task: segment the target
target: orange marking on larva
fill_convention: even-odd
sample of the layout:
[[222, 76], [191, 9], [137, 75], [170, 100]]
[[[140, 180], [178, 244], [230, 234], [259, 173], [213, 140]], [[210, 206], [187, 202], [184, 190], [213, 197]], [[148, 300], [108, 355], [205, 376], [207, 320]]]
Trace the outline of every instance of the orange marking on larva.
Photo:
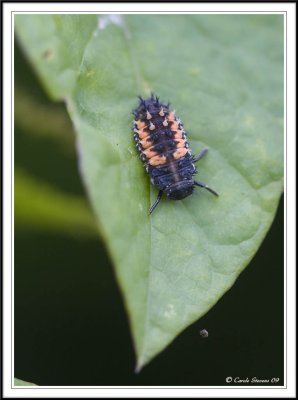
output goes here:
[[188, 151], [188, 149], [183, 147], [184, 148], [179, 148], [173, 153], [173, 157], [176, 161], [177, 160], [183, 157]]
[[174, 112], [172, 111], [168, 114], [167, 119], [170, 121], [175, 121], [175, 117], [176, 119]]
[[138, 120], [137, 122], [136, 120], [137, 127], [138, 129], [142, 129], [146, 127], [146, 126], [145, 122], [144, 122], [140, 120]]
[[150, 165], [155, 166], [165, 164], [167, 160], [166, 157], [167, 156], [161, 155], [157, 155], [155, 156], [151, 158], [150, 157], [149, 163]]
[[181, 148], [185, 147], [186, 140], [184, 139], [178, 139], [180, 140], [176, 140], [176, 148]]
[[140, 139], [145, 139], [148, 135], [149, 137], [149, 133], [143, 129], [147, 128], [146, 127], [141, 129], [137, 132]]
[[156, 156], [157, 154], [156, 152], [152, 150], [152, 145], [151, 147], [143, 151], [143, 154], [148, 158], [146, 159], [151, 159], [151, 158]]
[[145, 139], [141, 140], [140, 143], [142, 145], [143, 149], [147, 149], [151, 147], [152, 143], [150, 139], [150, 138], [149, 134]]
[[175, 120], [171, 125], [171, 130], [175, 131], [179, 130], [179, 126], [177, 122]]
[[177, 130], [174, 136], [175, 139], [182, 139], [183, 135], [182, 137], [183, 133], [182, 130]]

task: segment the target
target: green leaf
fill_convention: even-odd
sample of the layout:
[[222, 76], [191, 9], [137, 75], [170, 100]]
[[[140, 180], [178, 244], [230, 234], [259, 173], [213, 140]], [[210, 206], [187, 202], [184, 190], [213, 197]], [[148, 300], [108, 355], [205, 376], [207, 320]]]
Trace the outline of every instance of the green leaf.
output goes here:
[[[283, 17], [278, 15], [152, 15], [110, 16], [20, 15], [15, 18], [18, 36], [24, 48], [52, 97], [65, 99], [77, 132], [80, 164], [93, 207], [100, 222], [113, 259], [129, 316], [137, 355], [137, 371], [170, 343], [180, 332], [207, 312], [232, 285], [258, 249], [273, 220], [283, 185]], [[207, 145], [211, 151], [200, 163], [199, 178], [220, 193], [219, 199], [199, 189], [190, 197], [178, 202], [163, 200], [151, 217], [146, 213], [158, 192], [152, 187], [134, 148], [131, 130], [131, 111], [137, 104], [137, 95], [147, 96], [152, 91], [172, 104], [188, 132], [192, 153], [197, 154]]]
[[14, 379], [14, 385], [17, 386], [37, 386], [36, 384], [25, 381], [15, 378]]

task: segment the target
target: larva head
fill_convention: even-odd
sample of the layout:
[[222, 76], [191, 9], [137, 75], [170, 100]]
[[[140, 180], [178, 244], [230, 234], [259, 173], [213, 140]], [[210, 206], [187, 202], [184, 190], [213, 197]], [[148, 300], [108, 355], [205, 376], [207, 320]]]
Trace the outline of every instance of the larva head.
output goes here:
[[155, 121], [156, 121], [156, 117], [162, 121], [164, 120], [166, 116], [169, 112], [169, 108], [168, 105], [166, 105], [160, 102], [158, 97], [152, 94], [150, 98], [144, 99], [141, 97], [138, 98], [140, 99], [139, 106], [134, 110], [133, 114], [135, 115], [136, 119], [140, 119], [145, 122], [149, 124], [150, 122], [154, 123], [152, 121], [154, 116]]

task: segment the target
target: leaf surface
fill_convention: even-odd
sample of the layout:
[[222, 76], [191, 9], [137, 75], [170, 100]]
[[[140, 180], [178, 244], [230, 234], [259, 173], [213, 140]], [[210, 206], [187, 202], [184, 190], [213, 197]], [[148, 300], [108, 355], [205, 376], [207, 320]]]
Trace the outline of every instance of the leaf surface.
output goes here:
[[16, 378], [14, 378], [14, 385], [17, 386], [38, 386], [35, 384], [30, 382], [24, 381], [20, 379]]
[[[207, 312], [232, 285], [258, 249], [272, 222], [282, 190], [283, 162], [283, 17], [275, 15], [78, 15], [20, 15], [15, 18], [18, 37], [49, 93], [55, 99], [65, 99], [77, 133], [80, 169], [113, 260], [129, 317], [137, 355], [137, 371], [170, 343], [180, 332]], [[182, 201], [174, 202], [163, 200], [150, 218], [146, 212], [157, 196], [157, 190], [151, 186], [134, 146], [131, 129], [132, 119], [131, 110], [137, 106], [137, 95], [148, 96], [152, 91], [171, 104], [185, 125], [193, 154], [198, 154], [206, 145], [211, 150], [199, 165], [199, 179], [220, 193], [218, 199], [202, 189]]]

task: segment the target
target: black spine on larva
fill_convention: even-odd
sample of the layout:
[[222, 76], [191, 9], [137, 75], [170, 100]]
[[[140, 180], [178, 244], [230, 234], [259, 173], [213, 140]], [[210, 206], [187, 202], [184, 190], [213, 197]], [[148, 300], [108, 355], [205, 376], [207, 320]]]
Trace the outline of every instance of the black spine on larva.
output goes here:
[[[196, 173], [196, 169], [193, 163], [193, 158], [189, 150], [185, 132], [182, 124], [169, 109], [169, 105], [163, 104], [157, 97], [153, 96], [145, 100], [140, 97], [140, 102], [138, 107], [134, 110], [135, 122], [134, 126], [136, 146], [140, 153], [140, 157], [144, 162], [146, 170], [151, 178], [151, 182], [161, 190], [165, 192], [168, 198], [175, 200], [181, 199], [193, 193], [194, 183], [192, 176]], [[141, 139], [139, 130], [137, 125], [139, 120], [144, 125], [142, 132], [143, 136], [146, 135], [145, 139]], [[148, 140], [147, 148], [143, 142], [144, 140]], [[182, 156], [178, 154], [182, 149]], [[170, 114], [172, 118], [166, 119]], [[157, 166], [154, 160], [157, 158]]]

